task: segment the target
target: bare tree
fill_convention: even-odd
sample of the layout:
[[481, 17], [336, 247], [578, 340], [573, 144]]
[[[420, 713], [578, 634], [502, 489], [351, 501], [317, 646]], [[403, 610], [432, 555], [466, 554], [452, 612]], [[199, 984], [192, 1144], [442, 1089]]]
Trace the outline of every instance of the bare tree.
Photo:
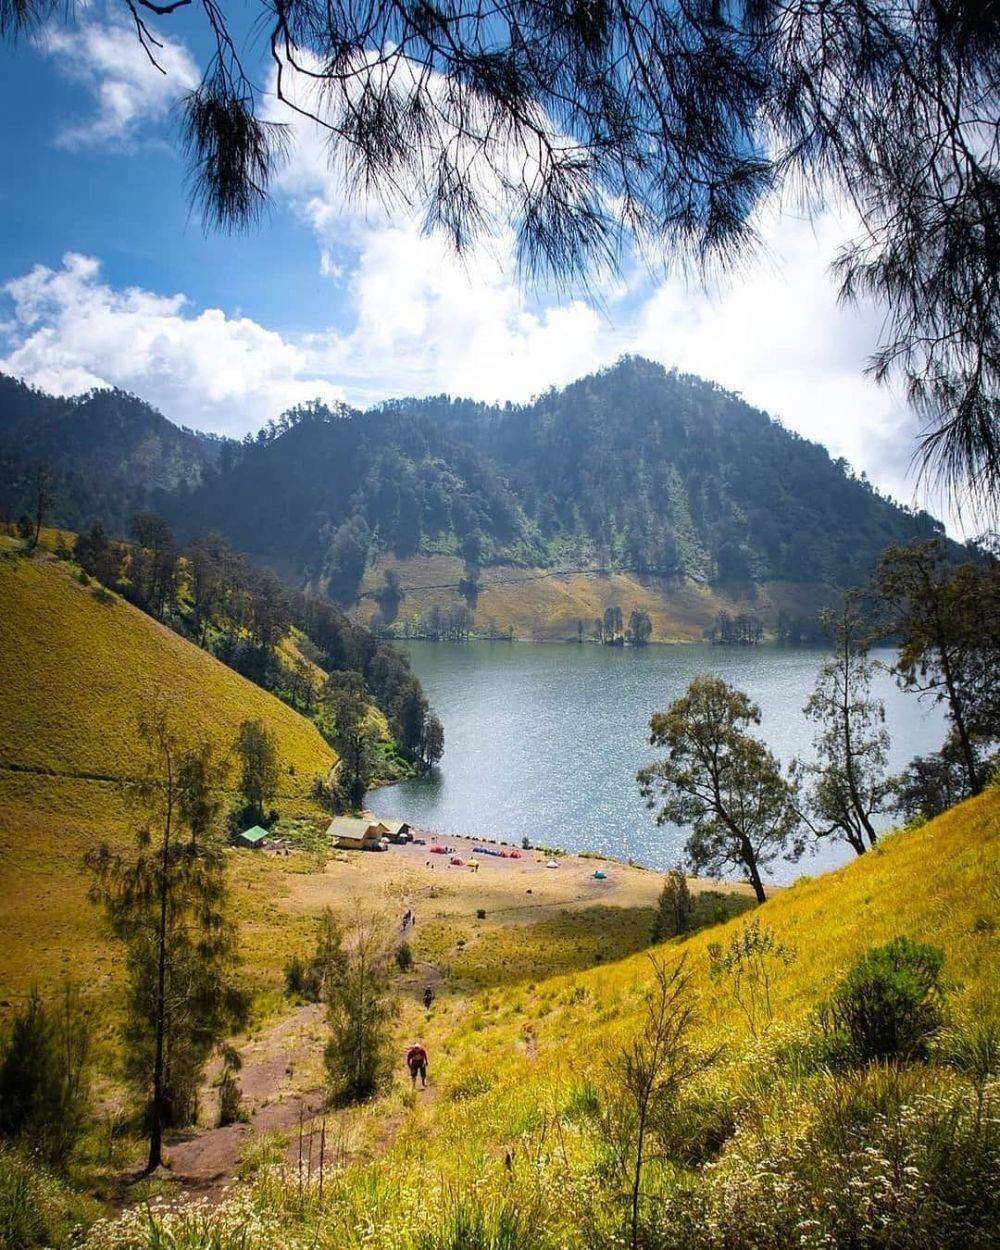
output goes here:
[[798, 765], [799, 771], [815, 779], [809, 798], [812, 820], [803, 814], [815, 836], [845, 839], [860, 856], [878, 841], [872, 818], [885, 809], [892, 786], [887, 770], [889, 739], [885, 726], [884, 704], [871, 693], [871, 680], [880, 666], [869, 658], [863, 622], [849, 603], [837, 618], [825, 613], [823, 621], [831, 627], [836, 646], [833, 656], [821, 666], [814, 690], [805, 704], [804, 713], [816, 723], [816, 762]]
[[692, 1047], [689, 1036], [695, 1016], [685, 956], [670, 970], [664, 962], [650, 958], [654, 981], [647, 997], [645, 1022], [639, 1033], [612, 1056], [609, 1062], [612, 1096], [601, 1114], [601, 1129], [627, 1201], [630, 1250], [638, 1250], [644, 1171], [650, 1155], [650, 1137], [655, 1124], [668, 1122], [684, 1084], [714, 1061], [715, 1052], [701, 1052]]

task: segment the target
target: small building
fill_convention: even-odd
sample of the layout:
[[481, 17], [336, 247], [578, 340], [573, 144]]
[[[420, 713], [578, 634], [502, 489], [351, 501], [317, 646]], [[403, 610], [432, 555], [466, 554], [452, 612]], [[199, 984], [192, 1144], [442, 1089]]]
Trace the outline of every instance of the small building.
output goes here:
[[261, 848], [265, 839], [269, 836], [268, 831], [260, 826], [254, 826], [236, 835], [235, 840], [235, 845], [255, 850]]
[[377, 843], [383, 838], [388, 836], [386, 826], [369, 813], [363, 813], [361, 817], [339, 816], [332, 819], [327, 830], [327, 836], [334, 846], [340, 849], [355, 849], [360, 850]]
[[392, 843], [406, 843], [413, 840], [413, 836], [411, 828], [407, 822], [401, 821], [382, 821], [381, 824], [385, 830], [385, 834]]

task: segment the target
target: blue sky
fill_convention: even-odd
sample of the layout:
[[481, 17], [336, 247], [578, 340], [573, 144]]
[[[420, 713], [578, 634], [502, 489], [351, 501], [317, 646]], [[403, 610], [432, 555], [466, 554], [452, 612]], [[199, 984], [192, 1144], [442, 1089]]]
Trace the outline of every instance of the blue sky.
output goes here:
[[[177, 134], [177, 99], [196, 83], [207, 51], [206, 32], [195, 10], [156, 24], [166, 75], [151, 68], [117, 8], [91, 3], [39, 41], [0, 48], [0, 105], [5, 122], [5, 173], [0, 184], [0, 368], [60, 394], [112, 383], [139, 393], [176, 421], [237, 436], [309, 397], [365, 404], [387, 396], [447, 392], [485, 399], [524, 399], [635, 352], [719, 381], [841, 456], [903, 502], [923, 502], [908, 466], [916, 425], [900, 398], [861, 376], [878, 333], [879, 310], [840, 310], [826, 268], [853, 228], [849, 218], [831, 211], [814, 220], [773, 207], [758, 223], [765, 247], [761, 260], [737, 281], [706, 291], [677, 277], [652, 278], [638, 263], [599, 290], [597, 298], [520, 289], [512, 272], [510, 240], [501, 237], [459, 262], [439, 239], [423, 237], [408, 216], [346, 205], [320, 135], [297, 124], [268, 219], [249, 236], [207, 234], [190, 210]], [[265, 94], [265, 108], [278, 119], [281, 105]], [[267, 89], [268, 66], [259, 55], [260, 82]]]

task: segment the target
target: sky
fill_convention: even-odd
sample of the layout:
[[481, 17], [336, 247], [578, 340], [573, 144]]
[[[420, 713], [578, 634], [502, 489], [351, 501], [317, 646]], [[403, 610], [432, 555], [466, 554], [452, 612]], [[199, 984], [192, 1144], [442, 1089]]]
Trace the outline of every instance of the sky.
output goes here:
[[[406, 215], [348, 206], [318, 131], [296, 122], [270, 210], [261, 225], [241, 236], [207, 233], [191, 209], [178, 132], [178, 100], [198, 82], [209, 44], [196, 12], [184, 10], [156, 25], [163, 74], [152, 67], [117, 8], [92, 0], [71, 21], [14, 47], [0, 45], [0, 102], [5, 172], [0, 182], [0, 369], [60, 395], [111, 384], [133, 391], [178, 423], [240, 437], [295, 404], [314, 399], [364, 406], [387, 397], [447, 393], [485, 400], [526, 400], [633, 353], [715, 380], [841, 457], [902, 503], [931, 507], [961, 537], [962, 521], [921, 488], [911, 463], [918, 423], [900, 396], [864, 377], [865, 362], [877, 344], [879, 310], [840, 308], [828, 266], [857, 224], [832, 209], [815, 218], [774, 207], [757, 222], [763, 245], [759, 259], [740, 275], [707, 288], [677, 275], [652, 276], [646, 266], [627, 260], [620, 275], [591, 293], [524, 289], [515, 276], [510, 239], [501, 237], [459, 260], [440, 238], [423, 236]], [[259, 48], [265, 111], [276, 120], [290, 120], [268, 90], [266, 60]]]

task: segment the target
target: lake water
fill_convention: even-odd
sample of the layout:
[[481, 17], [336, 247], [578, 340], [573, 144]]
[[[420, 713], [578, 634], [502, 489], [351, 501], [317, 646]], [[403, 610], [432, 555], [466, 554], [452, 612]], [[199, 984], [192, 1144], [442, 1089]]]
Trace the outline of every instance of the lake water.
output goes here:
[[[568, 850], [593, 850], [663, 869], [678, 861], [686, 835], [682, 829], [658, 826], [638, 792], [634, 773], [655, 755], [646, 740], [649, 717], [679, 696], [697, 673], [714, 672], [750, 695], [762, 708], [761, 734], [781, 760], [810, 755], [813, 726], [801, 713], [824, 656], [820, 650], [769, 646], [748, 649], [687, 645], [619, 649], [588, 645], [471, 642], [466, 644], [415, 642], [407, 645], [412, 665], [445, 728], [446, 752], [434, 775], [372, 792], [368, 802], [377, 815], [405, 819], [427, 830], [519, 842], [523, 839]], [[876, 692], [885, 701], [893, 772], [914, 756], [939, 748], [946, 734], [942, 710], [898, 689], [887, 672], [878, 676]], [[796, 864], [776, 863], [771, 876], [780, 883], [832, 867], [854, 854], [843, 843], [826, 843]], [[877, 656], [889, 663], [893, 654], [886, 650]]]

